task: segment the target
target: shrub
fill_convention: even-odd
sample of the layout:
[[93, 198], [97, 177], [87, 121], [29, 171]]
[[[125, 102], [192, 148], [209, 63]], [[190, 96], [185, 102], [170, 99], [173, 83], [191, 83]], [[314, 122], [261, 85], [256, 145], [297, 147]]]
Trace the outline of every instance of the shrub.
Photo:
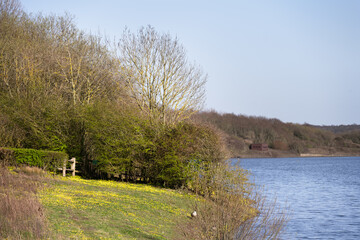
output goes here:
[[16, 165], [16, 160], [14, 155], [14, 151], [6, 148], [0, 148], [0, 164], [4, 166]]
[[293, 135], [298, 138], [302, 140], [306, 139], [305, 138], [303, 134], [300, 130], [296, 129], [295, 131], [294, 129]]
[[278, 208], [275, 202], [269, 202], [260, 194], [254, 188], [247, 180], [247, 172], [239, 167], [230, 166], [227, 164], [212, 164], [208, 169], [208, 175], [203, 175], [203, 172], [199, 173], [198, 184], [202, 196], [201, 200], [194, 203], [194, 208], [197, 212], [197, 216], [192, 218], [186, 226], [182, 225], [180, 229], [182, 233], [182, 238], [187, 239], [266, 239], [279, 239], [281, 233], [286, 222], [286, 216]]
[[160, 135], [153, 141], [155, 146], [156, 146], [153, 151], [153, 157], [147, 165], [147, 170], [153, 184], [174, 188], [184, 186], [188, 187], [192, 185], [193, 175], [197, 173], [198, 164], [205, 166], [211, 163], [218, 162], [225, 158], [227, 154], [223, 141], [225, 141], [216, 131], [215, 129], [207, 125], [203, 125], [187, 122], [189, 123], [183, 123], [163, 129]]
[[44, 162], [42, 160], [45, 152], [32, 149], [12, 149], [14, 153], [16, 161], [19, 164], [25, 164], [31, 166], [43, 167], [44, 166]]
[[140, 127], [139, 118], [136, 114], [132, 114], [130, 110], [123, 106], [117, 104], [105, 102], [98, 102], [86, 108], [84, 115], [84, 126], [86, 133], [84, 136], [84, 143], [82, 151], [85, 157], [82, 172], [89, 177], [113, 176], [128, 175], [133, 175], [134, 161], [134, 153], [144, 145], [144, 128]]
[[299, 154], [305, 152], [305, 148], [303, 143], [296, 141], [293, 142], [289, 144], [289, 149], [294, 152], [299, 153]]
[[180, 187], [187, 184], [192, 178], [189, 167], [194, 160], [202, 162], [215, 162], [225, 158], [225, 151], [222, 137], [216, 131], [213, 127], [187, 122], [180, 123], [175, 125], [164, 125], [149, 121], [138, 113], [123, 105], [103, 102], [99, 102], [88, 107], [85, 113], [84, 126], [86, 131], [84, 145], [84, 152], [86, 157], [84, 173], [91, 177], [112, 177], [121, 178], [127, 181], [139, 181], [172, 188]]
[[68, 159], [68, 155], [66, 153], [60, 152], [40, 150], [31, 149], [11, 148], [0, 148], [0, 160], [3, 165], [20, 165], [22, 164], [41, 168], [54, 171], [59, 167], [63, 166], [64, 161]]

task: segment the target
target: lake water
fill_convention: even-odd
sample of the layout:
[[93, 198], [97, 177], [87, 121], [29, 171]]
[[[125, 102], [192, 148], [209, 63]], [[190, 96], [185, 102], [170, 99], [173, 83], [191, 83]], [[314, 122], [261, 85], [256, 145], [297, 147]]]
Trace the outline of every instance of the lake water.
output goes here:
[[240, 166], [248, 170], [252, 173], [251, 181], [254, 181], [258, 185], [264, 186], [268, 195], [272, 196], [276, 195], [278, 204], [284, 207], [288, 206], [290, 210], [290, 219], [287, 225], [283, 239], [323, 239], [350, 240], [360, 239], [360, 157], [336, 157], [332, 158], [292, 158], [270, 159], [240, 159]]

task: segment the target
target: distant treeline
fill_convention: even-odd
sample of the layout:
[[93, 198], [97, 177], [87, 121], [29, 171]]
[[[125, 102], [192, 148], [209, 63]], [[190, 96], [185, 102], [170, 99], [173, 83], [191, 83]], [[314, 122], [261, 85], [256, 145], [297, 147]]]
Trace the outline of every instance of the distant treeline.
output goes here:
[[337, 134], [338, 133], [348, 133], [358, 131], [360, 131], [360, 125], [354, 124], [350, 124], [352, 125], [338, 125], [322, 126], [317, 126], [315, 125], [313, 126], [324, 130], [330, 131]]
[[326, 148], [332, 151], [341, 151], [345, 150], [350, 151], [359, 151], [360, 147], [360, 133], [358, 125], [342, 126], [326, 126], [320, 127], [307, 124], [299, 125], [301, 124], [284, 123], [277, 119], [269, 119], [262, 117], [250, 117], [242, 115], [228, 114], [221, 114], [214, 111], [200, 112], [193, 118], [213, 124], [223, 131], [226, 135], [228, 147], [232, 149], [234, 153], [240, 153], [248, 150], [251, 143], [267, 143], [271, 149], [288, 150], [297, 153], [303, 153], [315, 148]]

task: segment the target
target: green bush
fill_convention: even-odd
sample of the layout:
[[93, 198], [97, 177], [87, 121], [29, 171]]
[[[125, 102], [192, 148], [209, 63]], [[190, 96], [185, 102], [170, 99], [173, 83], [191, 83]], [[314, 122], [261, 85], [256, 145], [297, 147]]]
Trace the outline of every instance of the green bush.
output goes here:
[[98, 102], [90, 106], [88, 106], [84, 114], [84, 127], [86, 130], [86, 134], [84, 137], [83, 151], [85, 156], [82, 172], [85, 175], [89, 177], [113, 176], [128, 175], [132, 175], [133, 161], [133, 153], [139, 148], [140, 142], [136, 139], [141, 138], [141, 128], [138, 127], [138, 121], [136, 117], [131, 115], [126, 108], [114, 104], [103, 102], [104, 103]]
[[42, 160], [44, 155], [45, 154], [41, 151], [36, 150], [32, 149], [13, 149], [16, 161], [19, 164], [25, 164], [30, 166], [34, 166], [43, 168], [44, 166], [44, 164]]
[[59, 167], [62, 167], [64, 161], [68, 159], [68, 155], [66, 153], [60, 152], [40, 150], [31, 149], [11, 148], [0, 148], [0, 160], [2, 164], [7, 165], [11, 165], [15, 166], [23, 164], [25, 165], [38, 167], [43, 169], [50, 170], [55, 170]]
[[194, 163], [198, 163], [203, 166], [205, 166], [213, 162], [218, 162], [226, 158], [226, 149], [222, 148], [224, 146], [222, 137], [216, 130], [209, 126], [192, 123], [180, 123], [180, 124], [166, 128], [161, 133], [154, 141], [155, 146], [153, 153], [153, 158], [150, 159], [151, 163], [147, 164], [146, 169], [153, 184], [174, 188], [184, 186], [188, 186], [193, 179], [194, 175], [198, 174], [198, 169], [194, 169]]
[[83, 175], [90, 177], [111, 178], [120, 178], [127, 181], [139, 181], [166, 187], [175, 188], [188, 185], [192, 178], [191, 165], [194, 161], [207, 163], [220, 161], [226, 157], [222, 136], [212, 126], [185, 122], [166, 126], [152, 122], [124, 106], [111, 103], [99, 102], [88, 107], [84, 114], [84, 127], [86, 131], [84, 138], [84, 169], [81, 169]]

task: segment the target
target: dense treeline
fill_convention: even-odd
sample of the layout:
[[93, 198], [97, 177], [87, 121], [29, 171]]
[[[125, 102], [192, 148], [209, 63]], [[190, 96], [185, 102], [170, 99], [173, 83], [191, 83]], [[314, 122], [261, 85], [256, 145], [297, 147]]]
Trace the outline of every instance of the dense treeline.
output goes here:
[[335, 133], [330, 131], [325, 127], [320, 128], [307, 124], [299, 125], [301, 124], [284, 123], [277, 119], [269, 119], [262, 117], [250, 117], [241, 115], [229, 114], [220, 114], [214, 111], [198, 113], [195, 118], [212, 124], [216, 126], [227, 134], [227, 144], [232, 149], [235, 154], [239, 154], [248, 150], [251, 143], [267, 143], [270, 148], [280, 150], [288, 150], [297, 153], [305, 153], [312, 149], [326, 149], [331, 152], [342, 151], [359, 151], [360, 146], [359, 135], [359, 131], [353, 130], [354, 131]]
[[31, 15], [24, 12], [17, 0], [2, 0], [0, 6], [0, 146], [49, 150], [65, 152], [78, 159], [81, 174], [90, 177], [108, 177], [131, 181], [140, 181], [172, 187], [186, 185], [191, 178], [189, 169], [207, 163], [220, 161], [225, 158], [226, 152], [222, 147], [221, 138], [212, 127], [185, 121], [203, 102], [206, 77], [198, 66], [187, 62], [184, 49], [178, 41], [167, 34], [160, 34], [151, 27], [142, 28], [136, 35], [126, 30], [117, 47], [100, 37], [84, 33], [75, 26], [71, 16], [53, 16]]
[[329, 126], [315, 126], [315, 127], [333, 132], [336, 136], [335, 139], [337, 144], [341, 146], [351, 146], [356, 147], [356, 144], [360, 144], [360, 125], [353, 124], [351, 125]]
[[330, 131], [334, 133], [344, 133], [356, 131], [360, 131], [360, 125], [354, 124], [350, 125], [343, 125], [335, 126], [337, 125], [323, 126], [316, 126], [315, 124], [315, 127], [326, 130]]

